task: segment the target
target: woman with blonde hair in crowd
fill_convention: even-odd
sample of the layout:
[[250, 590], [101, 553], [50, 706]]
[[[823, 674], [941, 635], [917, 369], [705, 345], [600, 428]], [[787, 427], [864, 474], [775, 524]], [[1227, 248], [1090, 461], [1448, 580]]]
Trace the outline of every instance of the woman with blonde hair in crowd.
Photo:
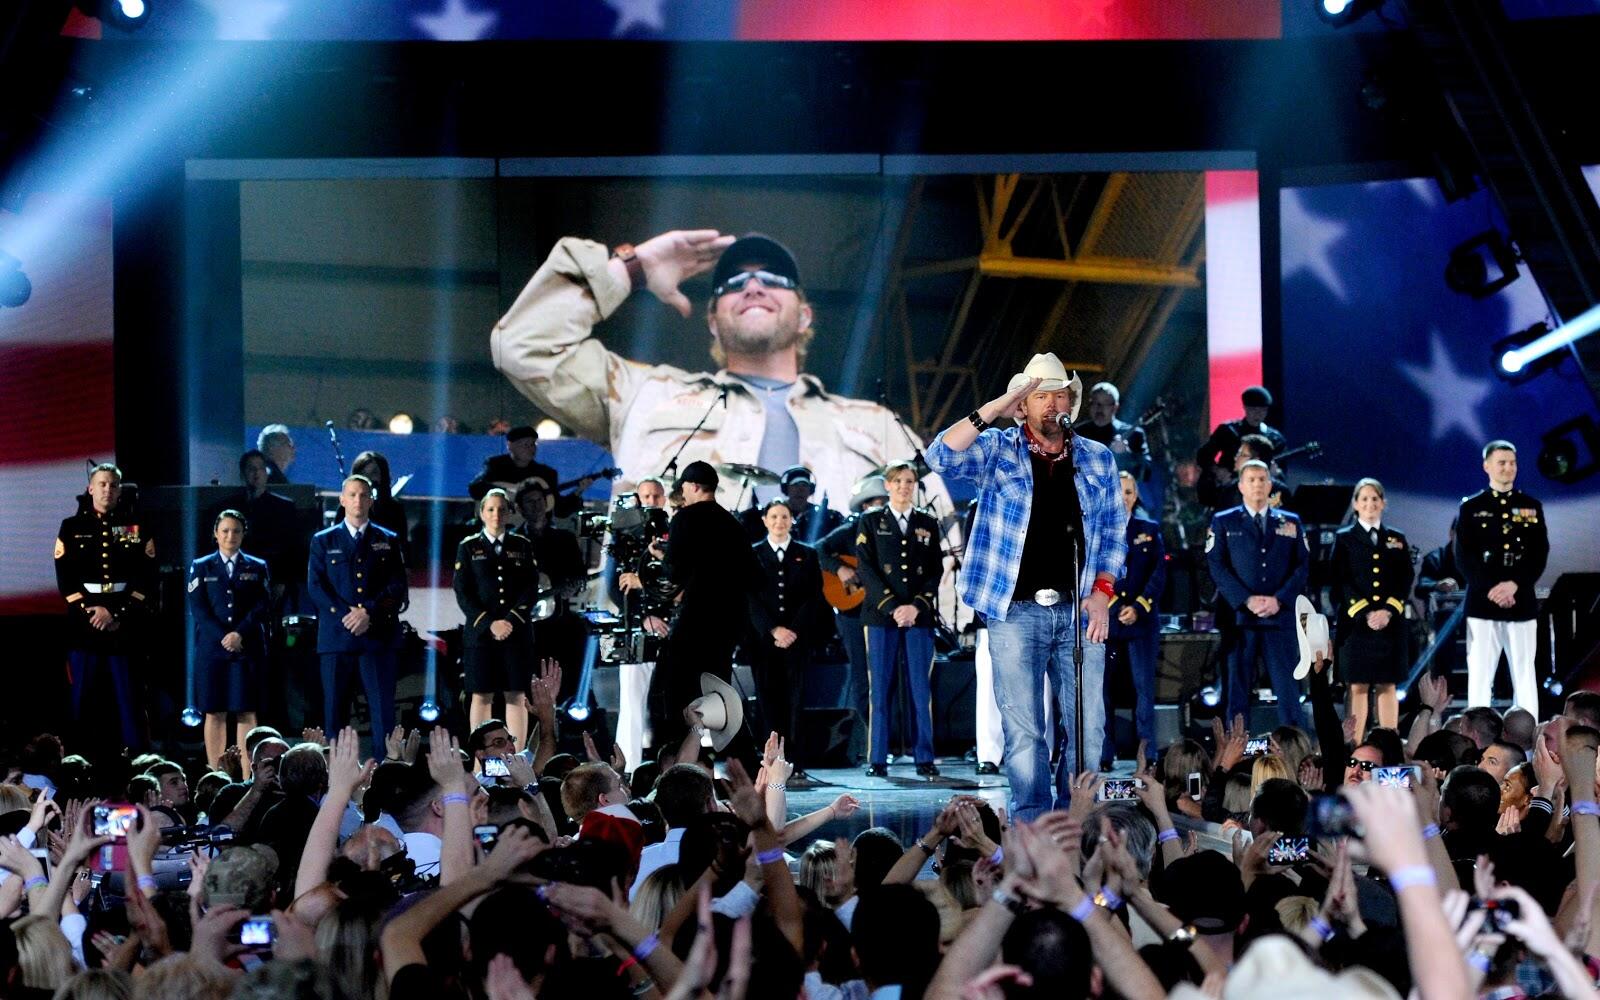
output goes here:
[[1250, 784], [1250, 793], [1252, 801], [1264, 782], [1270, 779], [1279, 778], [1296, 781], [1295, 772], [1291, 770], [1283, 758], [1275, 754], [1265, 754], [1256, 758], [1252, 765]]
[[132, 977], [125, 971], [101, 968], [82, 971], [71, 977], [56, 990], [52, 1000], [130, 1000], [132, 993]]
[[68, 941], [57, 921], [41, 915], [28, 915], [17, 920], [10, 926], [16, 941], [19, 968], [22, 974], [22, 985], [28, 988], [53, 992], [74, 976], [79, 970]]
[[631, 915], [642, 925], [653, 931], [659, 930], [665, 917], [674, 910], [685, 891], [677, 863], [668, 863], [654, 870], [643, 881], [629, 907]]
[[830, 909], [835, 909], [850, 897], [853, 891], [853, 874], [833, 841], [818, 840], [808, 847], [799, 860], [798, 884], [812, 890], [822, 904]]

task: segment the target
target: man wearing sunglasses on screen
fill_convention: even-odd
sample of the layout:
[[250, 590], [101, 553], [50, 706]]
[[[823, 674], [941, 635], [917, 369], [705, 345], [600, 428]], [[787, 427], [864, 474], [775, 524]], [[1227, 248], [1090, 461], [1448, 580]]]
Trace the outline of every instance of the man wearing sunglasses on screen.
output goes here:
[[[623, 474], [614, 489], [626, 493], [641, 479], [656, 474], [705, 418], [679, 459], [680, 469], [693, 461], [754, 465], [774, 473], [798, 465], [813, 471], [818, 496], [844, 512], [855, 481], [892, 461], [911, 457], [912, 445], [885, 406], [832, 393], [803, 366], [816, 329], [794, 254], [773, 238], [753, 233], [737, 238], [711, 230], [671, 231], [632, 246], [608, 247], [575, 237], [562, 238], [492, 332], [493, 362], [526, 397], [581, 436], [609, 446]], [[716, 373], [626, 360], [592, 335], [595, 325], [613, 314], [633, 292], [646, 290], [688, 320], [695, 310], [680, 285], [710, 271], [712, 281], [704, 319]], [[717, 500], [732, 508], [744, 490], [739, 478], [723, 474]], [[953, 511], [943, 485], [934, 477], [923, 481], [938, 515]]]

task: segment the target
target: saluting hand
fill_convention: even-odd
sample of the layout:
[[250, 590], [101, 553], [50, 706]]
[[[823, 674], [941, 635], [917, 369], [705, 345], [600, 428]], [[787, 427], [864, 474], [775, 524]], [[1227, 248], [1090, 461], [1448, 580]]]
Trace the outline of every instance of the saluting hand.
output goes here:
[[685, 318], [692, 316], [692, 304], [678, 288], [683, 281], [711, 270], [723, 251], [734, 242], [735, 236], [721, 234], [715, 229], [674, 230], [656, 236], [637, 245], [635, 249], [638, 261], [643, 269], [649, 291], [664, 303], [674, 308]]
[[980, 416], [987, 424], [1004, 417], [1016, 417], [1020, 406], [1027, 396], [1038, 389], [1043, 380], [1039, 378], [1033, 378], [1023, 385], [983, 405], [978, 412]]

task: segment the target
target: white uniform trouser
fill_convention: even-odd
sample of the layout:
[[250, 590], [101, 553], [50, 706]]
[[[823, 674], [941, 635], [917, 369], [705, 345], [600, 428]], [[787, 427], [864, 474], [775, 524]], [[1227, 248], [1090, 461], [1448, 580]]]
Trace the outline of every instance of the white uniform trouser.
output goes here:
[[[975, 722], [977, 755], [980, 762], [1001, 764], [1004, 754], [1004, 745], [1002, 719], [994, 689], [992, 659], [990, 654], [987, 628], [977, 629], [975, 664], [976, 690]], [[1047, 722], [1053, 730], [1055, 711], [1050, 696], [1050, 683], [1047, 677], [1044, 682], [1044, 702]]]
[[647, 697], [655, 666], [654, 662], [624, 663], [619, 666], [619, 708], [616, 726], [616, 740], [629, 762], [636, 765], [642, 763], [648, 722]]
[[1538, 689], [1534, 666], [1537, 638], [1537, 620], [1503, 621], [1468, 617], [1467, 622], [1468, 707], [1488, 706], [1491, 702], [1493, 684], [1497, 673], [1500, 655], [1504, 650], [1510, 669], [1515, 707], [1526, 709], [1538, 717]]

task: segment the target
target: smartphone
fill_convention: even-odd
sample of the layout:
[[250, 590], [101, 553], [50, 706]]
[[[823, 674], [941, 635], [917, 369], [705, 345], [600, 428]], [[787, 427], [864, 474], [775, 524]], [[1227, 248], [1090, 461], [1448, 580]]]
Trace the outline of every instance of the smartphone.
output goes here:
[[1336, 793], [1326, 793], [1313, 796], [1308, 808], [1307, 831], [1313, 837], [1319, 840], [1329, 840], [1344, 836], [1361, 837], [1353, 809], [1344, 797]]
[[240, 944], [256, 951], [272, 951], [276, 936], [274, 918], [269, 916], [253, 916], [240, 923], [238, 931]]
[[1270, 744], [1270, 738], [1266, 736], [1262, 736], [1252, 738], [1247, 741], [1244, 753], [1247, 756], [1254, 756], [1266, 754], [1269, 750]]
[[1136, 788], [1143, 788], [1143, 782], [1136, 778], [1105, 778], [1097, 796], [1098, 801], [1120, 801], [1137, 800]]
[[1291, 865], [1300, 863], [1309, 859], [1313, 840], [1307, 836], [1281, 836], [1268, 851], [1267, 860], [1270, 865]]
[[1202, 772], [1190, 772], [1187, 776], [1187, 793], [1190, 798], [1199, 801], [1203, 795]]
[[1485, 900], [1474, 898], [1470, 903], [1470, 909], [1477, 909], [1487, 911], [1483, 930], [1489, 932], [1506, 933], [1506, 925], [1520, 916], [1520, 908], [1514, 899], [1496, 900]]
[[473, 836], [485, 852], [491, 851], [497, 840], [499, 831], [498, 827], [491, 825], [476, 825], [473, 829]]
[[485, 757], [483, 761], [483, 774], [488, 777], [509, 777], [509, 769], [502, 757]]
[[113, 805], [102, 804], [94, 807], [92, 817], [92, 832], [95, 837], [108, 836], [124, 840], [137, 818], [137, 811], [134, 806], [125, 804]]
[[1394, 786], [1410, 790], [1420, 779], [1420, 767], [1416, 765], [1403, 765], [1399, 766], [1374, 768], [1372, 772], [1372, 781], [1379, 785]]

